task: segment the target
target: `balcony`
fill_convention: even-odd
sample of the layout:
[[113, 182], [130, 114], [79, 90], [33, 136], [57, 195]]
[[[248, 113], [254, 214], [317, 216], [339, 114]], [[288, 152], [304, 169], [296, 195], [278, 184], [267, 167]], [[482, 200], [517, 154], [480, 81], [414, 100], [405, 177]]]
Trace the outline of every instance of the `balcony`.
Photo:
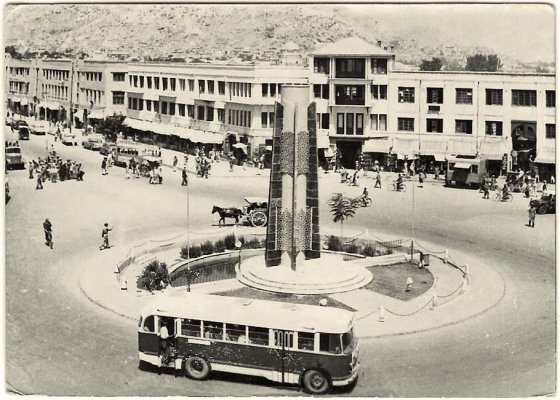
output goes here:
[[336, 66], [335, 75], [336, 78], [352, 78], [365, 79], [365, 59], [361, 58], [337, 58], [335, 61]]

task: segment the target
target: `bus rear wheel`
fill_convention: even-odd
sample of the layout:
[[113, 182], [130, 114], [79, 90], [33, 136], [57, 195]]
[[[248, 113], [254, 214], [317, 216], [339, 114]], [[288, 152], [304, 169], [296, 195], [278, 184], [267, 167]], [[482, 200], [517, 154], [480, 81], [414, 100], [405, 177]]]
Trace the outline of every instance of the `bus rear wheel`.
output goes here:
[[210, 372], [210, 367], [208, 363], [204, 358], [197, 356], [192, 356], [187, 358], [185, 362], [185, 372], [188, 377], [192, 379], [199, 380], [203, 380], [207, 378]]
[[311, 394], [323, 394], [327, 392], [330, 388], [330, 383], [328, 378], [325, 373], [318, 370], [313, 369], [305, 372], [303, 379], [303, 386], [306, 391]]

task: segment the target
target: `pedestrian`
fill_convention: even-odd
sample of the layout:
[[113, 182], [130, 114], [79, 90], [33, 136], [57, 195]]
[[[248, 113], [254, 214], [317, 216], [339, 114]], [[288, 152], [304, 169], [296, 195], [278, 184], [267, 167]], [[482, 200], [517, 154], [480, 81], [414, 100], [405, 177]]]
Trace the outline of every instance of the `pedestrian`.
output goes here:
[[482, 188], [484, 193], [483, 198], [484, 199], [489, 199], [489, 184], [487, 180], [484, 180], [483, 183]]
[[184, 166], [182, 172], [182, 181], [181, 185], [184, 186], [188, 186], [188, 178], [186, 166]]
[[374, 188], [382, 188], [381, 183], [381, 178], [380, 173], [381, 172], [377, 171], [375, 179], [375, 183]]
[[542, 189], [542, 193], [545, 194], [547, 193], [547, 181], [545, 180], [541, 181], [543, 182]]
[[173, 163], [173, 172], [176, 172], [176, 168], [178, 163], [178, 160], [177, 156], [174, 156]]
[[534, 228], [535, 221], [536, 215], [536, 209], [534, 205], [530, 205], [528, 212], [529, 216], [529, 222], [528, 226]]
[[439, 168], [440, 167], [436, 166], [434, 172], [434, 179], [437, 180], [439, 179]]
[[107, 157], [104, 157], [104, 158], [101, 165], [102, 173], [102, 175], [106, 175], [108, 174], [107, 167]]
[[130, 167], [130, 163], [127, 165], [125, 165], [125, 175], [126, 179], [130, 179], [130, 175], [129, 173]]
[[163, 180], [162, 166], [160, 164], [157, 171], [157, 176], [158, 180], [157, 182], [158, 184], [162, 184]]
[[102, 234], [103, 242], [101, 246], [100, 245], [100, 250], [102, 250], [110, 248], [109, 239], [109, 233], [112, 229], [113, 228], [109, 228], [109, 224], [107, 223], [105, 223], [103, 228], [102, 230]]
[[47, 217], [43, 223], [43, 227], [45, 236], [45, 244], [52, 249], [53, 249], [52, 227], [52, 223], [50, 222], [48, 218]]
[[551, 175], [550, 178], [551, 184], [554, 185], [555, 185], [555, 179], [554, 175]]
[[229, 172], [233, 172], [234, 161], [234, 157], [232, 154], [229, 158]]
[[29, 172], [29, 179], [33, 179], [33, 175], [34, 167], [33, 161], [29, 161], [29, 168], [28, 166]]
[[422, 188], [423, 188], [424, 176], [424, 172], [422, 171], [420, 171], [418, 175], [419, 183], [419, 187]]

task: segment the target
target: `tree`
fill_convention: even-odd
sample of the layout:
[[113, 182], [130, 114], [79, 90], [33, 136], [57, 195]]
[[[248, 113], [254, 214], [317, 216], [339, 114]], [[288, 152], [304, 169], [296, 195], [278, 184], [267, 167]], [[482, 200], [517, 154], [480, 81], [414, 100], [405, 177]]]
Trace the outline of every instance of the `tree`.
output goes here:
[[496, 72], [500, 70], [503, 66], [498, 56], [494, 54], [488, 55], [479, 54], [475, 54], [475, 55], [467, 57], [467, 62], [465, 68], [468, 71], [475, 71]]
[[11, 45], [9, 46], [5, 46], [5, 53], [9, 53], [13, 59], [20, 59], [22, 58], [22, 54], [17, 50], [15, 46]]
[[144, 269], [141, 276], [138, 279], [137, 286], [150, 291], [159, 290], [163, 289], [170, 284], [170, 279], [169, 274], [166, 263], [155, 260], [147, 265]]
[[441, 59], [436, 57], [433, 57], [431, 61], [429, 60], [423, 59], [420, 65], [420, 70], [423, 71], [440, 71], [442, 68], [443, 64]]
[[330, 211], [333, 218], [333, 222], [341, 222], [341, 238], [343, 235], [343, 222], [351, 217], [354, 217], [358, 204], [349, 198], [343, 196], [342, 193], [334, 193], [331, 197], [329, 201]]

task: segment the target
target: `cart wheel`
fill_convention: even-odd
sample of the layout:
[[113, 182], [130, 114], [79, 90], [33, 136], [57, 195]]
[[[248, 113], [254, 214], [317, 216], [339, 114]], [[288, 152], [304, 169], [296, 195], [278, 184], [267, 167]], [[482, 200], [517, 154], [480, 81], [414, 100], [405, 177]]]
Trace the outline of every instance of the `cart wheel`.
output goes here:
[[262, 227], [266, 225], [268, 219], [266, 214], [262, 211], [256, 211], [251, 214], [251, 224], [256, 227]]
[[537, 209], [537, 213], [540, 214], [546, 214], [548, 210], [548, 209], [546, 205], [542, 205]]

